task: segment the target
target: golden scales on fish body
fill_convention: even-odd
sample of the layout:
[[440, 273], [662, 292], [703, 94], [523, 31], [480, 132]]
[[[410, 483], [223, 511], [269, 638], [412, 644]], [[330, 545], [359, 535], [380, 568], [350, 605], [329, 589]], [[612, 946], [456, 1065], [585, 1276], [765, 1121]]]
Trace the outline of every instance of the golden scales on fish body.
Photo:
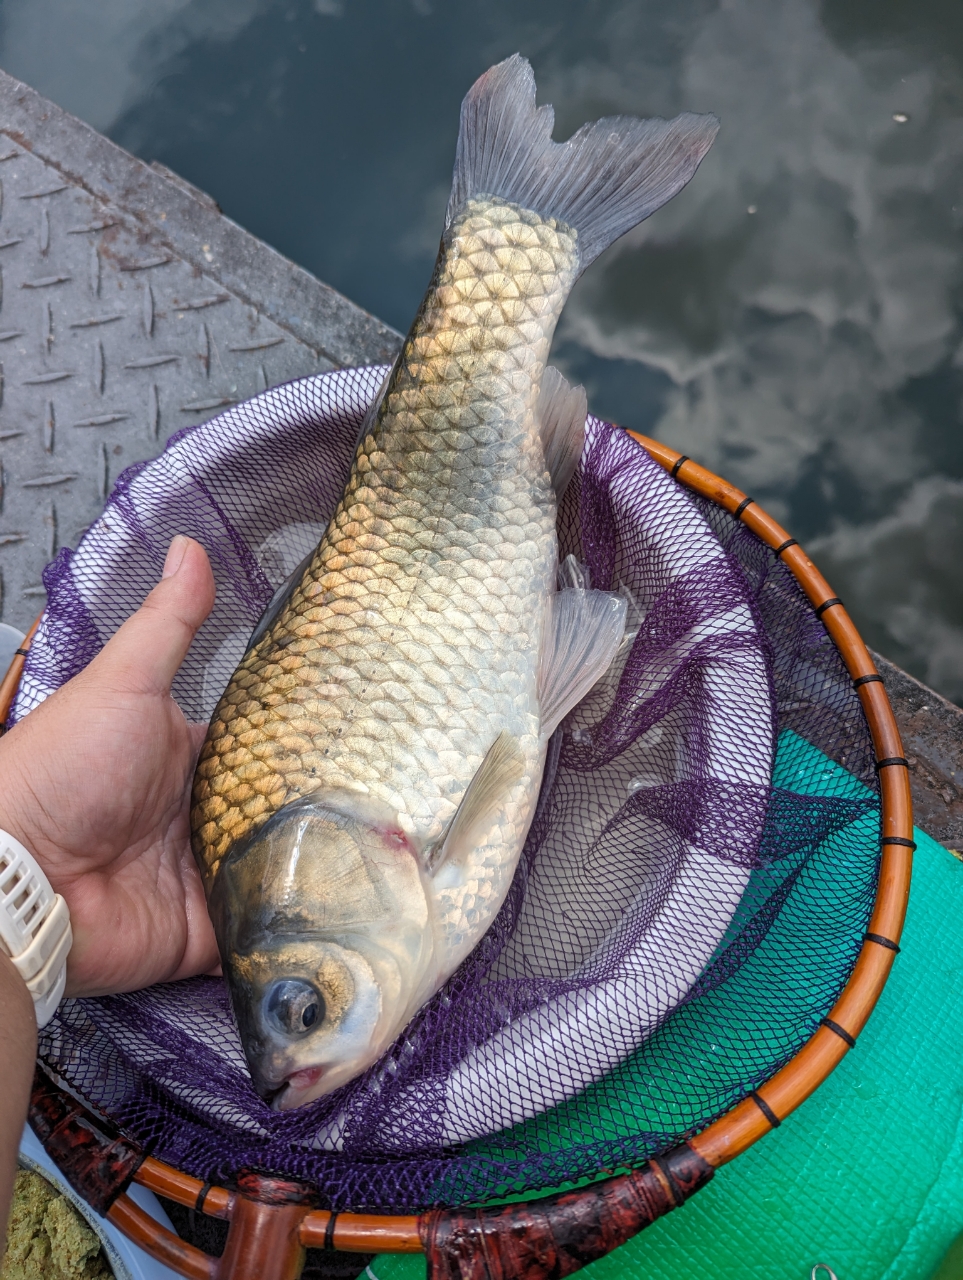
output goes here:
[[558, 566], [555, 509], [582, 452], [586, 399], [546, 363], [555, 326], [573, 282], [602, 250], [677, 193], [693, 174], [719, 127], [714, 117], [686, 114], [669, 121], [613, 117], [585, 126], [563, 145], [552, 142], [552, 108], [536, 108], [532, 68], [517, 54], [484, 74], [465, 97], [446, 224], [433, 277], [403, 349], [364, 425], [346, 490], [319, 547], [268, 609], [214, 713], [196, 774], [192, 818], [194, 851], [204, 876], [235, 1017], [256, 1086], [278, 1109], [294, 1108], [333, 1090], [371, 1066], [480, 940], [506, 897], [533, 814], [550, 736], [607, 669], [623, 637], [626, 603], [617, 595], [588, 589], [574, 563]]

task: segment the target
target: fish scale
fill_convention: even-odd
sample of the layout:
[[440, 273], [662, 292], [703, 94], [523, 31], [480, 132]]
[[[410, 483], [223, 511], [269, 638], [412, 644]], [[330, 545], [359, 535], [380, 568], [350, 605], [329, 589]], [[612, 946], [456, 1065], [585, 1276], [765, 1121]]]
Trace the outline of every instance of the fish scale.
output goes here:
[[432, 284], [375, 422], [359, 449], [343, 499], [304, 578], [271, 631], [244, 659], [215, 711], [195, 785], [195, 829], [211, 879], [228, 849], [290, 801], [322, 788], [361, 787], [398, 810], [422, 841], [437, 839], [492, 742], [504, 728], [519, 736], [526, 771], [469, 874], [474, 890], [463, 883], [438, 886], [439, 929], [458, 951], [475, 939], [483, 915], [474, 906], [479, 878], [486, 883], [485, 902], [503, 897], [501, 862], [513, 871], [520, 829], [527, 826], [542, 758], [535, 686], [547, 595], [553, 587], [556, 564], [555, 501], [538, 437], [534, 403], [551, 336], [575, 272], [575, 235], [570, 229], [502, 200], [471, 200], [448, 232]]

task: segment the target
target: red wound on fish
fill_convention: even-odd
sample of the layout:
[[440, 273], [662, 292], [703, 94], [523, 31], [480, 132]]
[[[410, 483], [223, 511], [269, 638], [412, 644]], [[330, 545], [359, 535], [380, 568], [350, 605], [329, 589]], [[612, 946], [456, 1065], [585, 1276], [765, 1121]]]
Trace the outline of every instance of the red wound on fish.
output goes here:
[[393, 828], [381, 831], [382, 837], [386, 845], [391, 848], [413, 852], [409, 839], [405, 832], [399, 828]]

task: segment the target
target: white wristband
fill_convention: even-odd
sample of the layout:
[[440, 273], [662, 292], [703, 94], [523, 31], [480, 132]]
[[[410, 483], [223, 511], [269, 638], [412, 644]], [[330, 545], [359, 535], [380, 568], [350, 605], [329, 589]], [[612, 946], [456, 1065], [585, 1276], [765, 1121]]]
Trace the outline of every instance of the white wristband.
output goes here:
[[66, 977], [66, 961], [72, 941], [68, 908], [63, 898], [55, 893], [42, 869], [26, 848], [6, 832], [0, 830], [0, 947], [10, 958], [24, 979], [34, 1001], [38, 1027], [42, 1028], [50, 1021], [63, 995]]

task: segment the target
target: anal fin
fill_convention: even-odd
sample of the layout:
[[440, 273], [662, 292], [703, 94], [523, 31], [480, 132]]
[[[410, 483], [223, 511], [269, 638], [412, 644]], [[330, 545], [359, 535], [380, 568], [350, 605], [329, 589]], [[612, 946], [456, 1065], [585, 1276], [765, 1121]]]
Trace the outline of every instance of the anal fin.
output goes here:
[[555, 366], [546, 366], [542, 377], [536, 411], [545, 460], [557, 498], [561, 499], [575, 471], [583, 449], [587, 408], [587, 400], [584, 388], [580, 386], [572, 388]]
[[478, 770], [469, 784], [456, 811], [441, 838], [427, 853], [426, 868], [433, 875], [446, 863], [474, 847], [490, 825], [507, 792], [520, 780], [524, 772], [524, 759], [517, 738], [503, 730], [488, 750]]
[[[549, 737], [569, 712], [582, 700], [608, 669], [622, 641], [626, 621], [627, 603], [623, 596], [574, 585], [559, 591], [552, 597], [550, 618], [539, 674], [538, 693], [543, 737]], [[573, 560], [571, 567], [565, 562], [569, 580], [580, 581], [578, 569]]]

